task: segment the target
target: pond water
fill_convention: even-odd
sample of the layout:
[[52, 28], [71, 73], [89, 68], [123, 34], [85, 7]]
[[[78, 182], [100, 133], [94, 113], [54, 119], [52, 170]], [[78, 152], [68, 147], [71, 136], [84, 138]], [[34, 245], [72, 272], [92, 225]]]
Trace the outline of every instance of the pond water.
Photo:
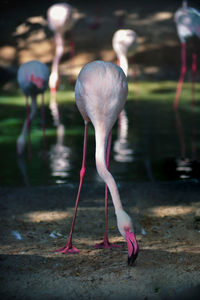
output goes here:
[[[110, 170], [117, 182], [158, 181], [185, 180], [200, 180], [200, 85], [197, 86], [196, 95], [196, 105], [192, 107], [189, 100], [190, 90], [189, 84], [184, 91], [186, 100], [180, 100], [179, 110], [175, 113], [172, 107], [176, 83], [161, 83], [144, 83], [139, 86], [138, 96], [133, 94], [131, 89], [124, 113], [121, 118], [121, 126], [114, 125], [110, 161]], [[59, 100], [59, 92], [57, 96], [60, 113], [60, 120], [64, 127], [64, 134], [58, 137], [56, 129], [53, 123], [48, 103], [45, 108], [46, 116], [46, 145], [44, 149], [42, 136], [40, 115], [38, 114], [32, 123], [31, 134], [31, 159], [28, 158], [27, 149], [23, 156], [18, 157], [16, 153], [16, 138], [20, 133], [25, 116], [25, 109], [23, 105], [6, 104], [6, 100], [0, 102], [1, 112], [0, 131], [1, 135], [0, 142], [0, 182], [0, 186], [51, 185], [79, 182], [79, 171], [81, 166], [84, 124], [79, 112], [73, 100], [65, 103]], [[93, 128], [90, 124], [88, 138], [87, 167], [85, 181], [92, 183], [101, 181], [96, 171], [94, 156], [95, 145]]]

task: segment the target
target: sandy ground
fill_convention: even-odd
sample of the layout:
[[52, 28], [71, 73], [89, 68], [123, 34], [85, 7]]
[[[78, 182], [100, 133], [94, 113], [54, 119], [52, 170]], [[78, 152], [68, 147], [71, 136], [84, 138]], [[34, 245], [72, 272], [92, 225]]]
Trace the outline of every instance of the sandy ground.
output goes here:
[[127, 267], [127, 248], [125, 242], [118, 232], [112, 204], [110, 199], [109, 216], [109, 235], [111, 241], [119, 244], [122, 247], [114, 250], [98, 250], [93, 248], [94, 244], [102, 239], [104, 227], [103, 217], [104, 213], [103, 185], [84, 186], [81, 196], [81, 201], [74, 236], [74, 245], [80, 250], [79, 254], [71, 255], [57, 254], [53, 251], [66, 243], [66, 235], [69, 233], [77, 187], [77, 184], [57, 187], [7, 188], [0, 189], [1, 222], [1, 269], [0, 274], [2, 299], [149, 299], [199, 299], [200, 285], [200, 184], [193, 182], [181, 182], [179, 183], [154, 183], [120, 184], [120, 191], [123, 203], [127, 211], [133, 218], [140, 248], [140, 253], [133, 267]]

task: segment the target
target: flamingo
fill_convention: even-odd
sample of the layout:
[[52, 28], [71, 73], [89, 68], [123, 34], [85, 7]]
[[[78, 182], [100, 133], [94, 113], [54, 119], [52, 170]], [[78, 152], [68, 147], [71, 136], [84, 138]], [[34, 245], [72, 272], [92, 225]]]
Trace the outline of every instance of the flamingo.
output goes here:
[[[177, 29], [177, 31], [181, 44], [181, 58], [182, 60], [181, 73], [177, 87], [174, 103], [174, 109], [176, 110], [178, 107], [178, 103], [180, 96], [186, 72], [186, 43], [188, 39], [196, 36], [196, 37], [200, 38], [200, 11], [197, 10], [191, 7], [188, 7], [187, 2], [188, 1], [183, 1], [182, 6], [181, 8], [176, 11], [175, 16], [175, 21]], [[192, 56], [192, 66], [193, 96], [194, 98], [194, 86], [196, 74], [196, 68], [197, 70], [196, 62], [197, 56], [194, 48], [194, 50]]]
[[72, 27], [72, 8], [69, 4], [65, 3], [58, 3], [53, 5], [48, 9], [47, 14], [48, 24], [50, 29], [54, 32], [55, 36], [55, 41], [56, 49], [55, 56], [53, 62], [50, 76], [49, 80], [49, 84], [51, 93], [52, 94], [56, 93], [59, 83], [59, 73], [58, 71], [59, 63], [62, 57], [64, 50], [64, 39], [63, 37], [64, 33]]
[[[114, 33], [112, 41], [113, 48], [117, 56], [117, 63], [123, 70], [126, 76], [128, 75], [128, 56], [132, 56], [135, 52], [137, 47], [137, 36], [134, 30], [128, 29], [119, 29]], [[130, 149], [128, 149], [127, 137], [128, 131], [128, 120], [127, 115], [125, 109], [123, 109], [119, 116], [118, 137], [115, 143], [114, 148], [115, 152], [117, 152], [117, 155], [115, 155], [115, 160], [123, 162], [129, 162], [133, 160], [132, 153], [134, 152]], [[134, 78], [136, 78], [136, 74], [134, 70]]]
[[[60, 121], [60, 116], [58, 106], [56, 100], [56, 94], [59, 84], [59, 64], [63, 54], [64, 50], [64, 34], [67, 30], [71, 29], [73, 21], [72, 20], [72, 8], [69, 4], [65, 3], [58, 3], [49, 7], [47, 11], [47, 17], [49, 28], [54, 32], [56, 49], [54, 58], [53, 60], [51, 72], [49, 80], [50, 94], [50, 105], [49, 105], [54, 122], [54, 124], [57, 128], [57, 135], [59, 136], [63, 131], [64, 126]], [[71, 56], [74, 55], [74, 42], [71, 37], [70, 46], [70, 52]]]
[[[42, 111], [41, 109], [42, 118], [43, 140], [44, 138], [45, 129], [44, 116], [44, 92], [48, 86], [49, 74], [49, 70], [47, 66], [39, 61], [35, 60], [32, 60], [21, 65], [18, 70], [17, 77], [18, 83], [20, 87], [24, 93], [26, 97], [26, 104], [27, 118], [24, 123], [22, 131], [20, 135], [17, 140], [17, 152], [20, 156], [24, 151], [26, 140], [26, 135], [28, 130], [28, 145], [29, 157], [31, 153], [30, 150], [30, 128], [31, 122], [35, 116], [37, 108], [37, 102], [36, 102], [38, 94], [42, 94]], [[31, 113], [30, 111], [28, 98], [31, 97]]]
[[[72, 235], [75, 223], [80, 193], [86, 169], [85, 165], [86, 161], [87, 133], [88, 129], [88, 124], [91, 120], [95, 130], [96, 150], [95, 154], [97, 171], [100, 176], [108, 187], [110, 191], [116, 215], [118, 228], [122, 236], [126, 239], [128, 248], [128, 264], [131, 266], [137, 257], [139, 250], [135, 235], [131, 218], [124, 210], [120, 198], [116, 183], [108, 168], [109, 153], [111, 141], [112, 129], [113, 126], [126, 101], [128, 90], [128, 86], [126, 77], [122, 69], [113, 63], [101, 61], [94, 61], [85, 65], [80, 72], [77, 79], [75, 87], [75, 97], [77, 106], [84, 120], [85, 125], [83, 155], [82, 166], [80, 172], [80, 181], [72, 224], [70, 234], [66, 245], [55, 251], [67, 254], [68, 253], [78, 253], [79, 251], [72, 243]], [[107, 236], [107, 200], [105, 196], [105, 225], [104, 242], [96, 246], [102, 249], [102, 244], [104, 243], [104, 248], [110, 248], [113, 246], [109, 244]]]
[[137, 37], [136, 32], [130, 29], [121, 29], [119, 30], [118, 30], [114, 33], [112, 41], [113, 48], [117, 56], [118, 60], [118, 64], [123, 70], [127, 77], [128, 73], [128, 56], [132, 56], [135, 52], [137, 47]]

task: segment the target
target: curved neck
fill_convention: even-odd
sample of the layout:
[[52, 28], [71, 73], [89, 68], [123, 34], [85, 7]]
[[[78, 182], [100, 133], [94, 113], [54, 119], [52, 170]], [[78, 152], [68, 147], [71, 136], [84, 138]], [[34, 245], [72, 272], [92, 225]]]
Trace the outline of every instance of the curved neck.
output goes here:
[[95, 156], [96, 160], [96, 164], [97, 170], [99, 175], [107, 185], [111, 194], [112, 199], [114, 207], [116, 212], [123, 209], [118, 190], [116, 183], [113, 177], [106, 167], [106, 153], [108, 138], [108, 133], [105, 133], [105, 131], [100, 129], [95, 129], [96, 149]]
[[120, 55], [119, 58], [119, 64], [120, 66], [123, 70], [126, 76], [127, 76], [128, 72], [128, 61], [126, 56], [124, 55]]
[[58, 66], [64, 51], [64, 45], [62, 35], [60, 33], [56, 33], [55, 37], [56, 51], [52, 66], [52, 72], [58, 72]]

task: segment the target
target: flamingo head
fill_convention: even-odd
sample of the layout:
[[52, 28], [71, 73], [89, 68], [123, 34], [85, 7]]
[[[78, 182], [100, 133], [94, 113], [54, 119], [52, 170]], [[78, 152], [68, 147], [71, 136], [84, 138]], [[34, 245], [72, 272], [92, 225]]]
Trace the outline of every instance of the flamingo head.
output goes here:
[[121, 234], [125, 239], [127, 243], [128, 251], [128, 265], [132, 266], [138, 255], [139, 249], [135, 234], [133, 228], [132, 222], [130, 217], [129, 216], [123, 209], [121, 209], [116, 212], [117, 220], [117, 222], [118, 228]]

